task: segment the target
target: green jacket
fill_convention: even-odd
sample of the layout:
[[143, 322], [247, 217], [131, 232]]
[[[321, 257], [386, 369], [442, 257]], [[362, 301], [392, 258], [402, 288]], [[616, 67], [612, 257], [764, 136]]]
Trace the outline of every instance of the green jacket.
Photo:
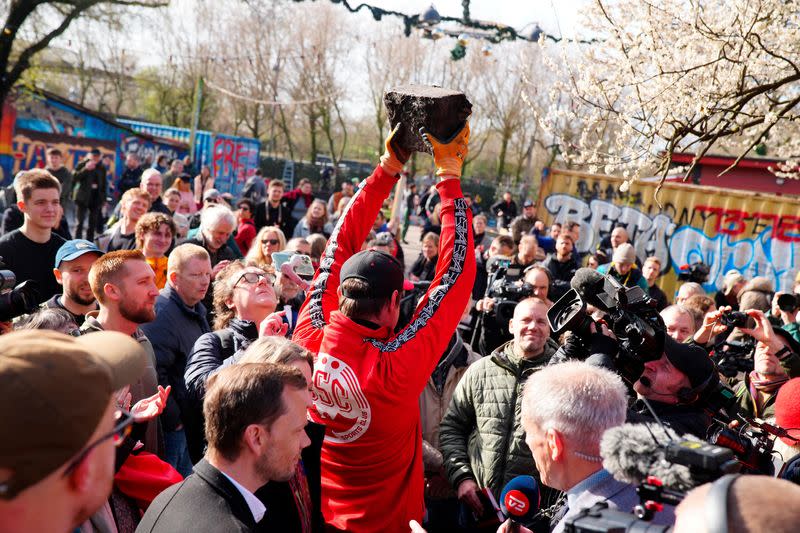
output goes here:
[[526, 444], [520, 418], [522, 391], [525, 380], [534, 372], [546, 365], [559, 346], [554, 340], [548, 339], [543, 356], [533, 360], [523, 360], [512, 353], [513, 340], [500, 347], [494, 352], [471, 365], [459, 383], [440, 427], [440, 449], [443, 455], [446, 474], [453, 487], [457, 488], [461, 481], [471, 478], [482, 488], [489, 487], [497, 498], [506, 483], [517, 475], [532, 475], [538, 479], [538, 473], [530, 450]]

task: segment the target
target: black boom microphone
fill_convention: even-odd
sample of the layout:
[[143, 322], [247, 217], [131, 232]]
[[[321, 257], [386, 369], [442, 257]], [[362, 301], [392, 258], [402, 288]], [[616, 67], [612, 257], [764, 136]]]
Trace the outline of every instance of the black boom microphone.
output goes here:
[[604, 293], [605, 276], [593, 269], [584, 267], [578, 269], [570, 282], [570, 286], [578, 293], [585, 302], [604, 311], [609, 311], [609, 306], [597, 296]]

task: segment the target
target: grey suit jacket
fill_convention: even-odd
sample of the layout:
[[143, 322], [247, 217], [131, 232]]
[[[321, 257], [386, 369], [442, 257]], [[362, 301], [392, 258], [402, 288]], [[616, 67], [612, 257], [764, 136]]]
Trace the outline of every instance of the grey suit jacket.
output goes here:
[[[636, 491], [635, 486], [617, 481], [606, 470], [600, 470], [574, 487], [567, 493], [568, 503], [568, 510], [564, 517], [557, 523], [552, 533], [563, 533], [565, 521], [579, 514], [581, 510], [588, 508], [599, 502], [604, 501], [608, 502], [609, 508], [630, 514], [633, 509], [640, 501]], [[674, 523], [674, 507], [665, 505], [663, 510], [657, 514], [651, 523], [665, 525]]]

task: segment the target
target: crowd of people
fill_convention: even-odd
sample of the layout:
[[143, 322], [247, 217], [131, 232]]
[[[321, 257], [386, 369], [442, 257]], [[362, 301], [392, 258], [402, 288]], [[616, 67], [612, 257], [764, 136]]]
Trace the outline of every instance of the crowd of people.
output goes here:
[[[673, 299], [656, 284], [666, 267], [657, 257], [638, 257], [625, 227], [615, 227], [593, 254], [579, 254], [580, 224], [565, 220], [545, 228], [529, 199], [517, 204], [508, 192], [484, 214], [460, 185], [461, 168], [468, 151], [468, 123], [447, 142], [423, 133], [433, 155], [436, 184], [419, 199], [413, 179], [403, 191], [397, 185], [411, 154], [398, 144], [396, 127], [373, 174], [357, 185], [347, 179], [327, 201], [317, 197], [308, 179], [289, 191], [281, 180], [256, 177], [237, 199], [216, 190], [207, 168], [192, 177], [190, 161], [157, 162], [162, 168], [146, 168], [130, 153], [121, 179], [110, 185], [99, 153], [92, 152], [70, 173], [57, 150], [48, 150], [48, 168], [23, 171], [13, 180], [15, 199], [3, 215], [0, 257], [20, 282], [0, 303], [0, 396], [7, 436], [0, 448], [0, 531], [164, 532], [192, 531], [429, 531], [572, 531], [593, 505], [629, 514], [640, 501], [635, 485], [620, 478], [600, 451], [605, 432], [629, 424], [665, 429], [676, 438], [706, 439], [720, 424], [707, 396], [722, 387], [731, 388], [739, 420], [769, 420], [777, 468], [747, 464], [749, 474], [698, 485], [677, 507], [662, 504], [652, 518], [653, 524], [675, 524], [676, 532], [713, 531], [719, 525], [702, 510], [714, 504], [733, 531], [793, 531], [800, 497], [800, 428], [800, 298], [776, 292], [768, 279], [727, 272], [721, 291], [709, 295], [700, 283], [683, 282]], [[615, 279], [619, 285], [650, 298], [661, 329], [657, 353], [632, 354], [601, 307], [590, 301], [591, 324], [583, 330], [553, 333], [550, 312], [580, 279]], [[539, 509], [520, 524], [508, 521], [496, 504], [508, 483], [530, 475], [539, 487]], [[421, 215], [421, 252], [417, 258], [403, 256], [408, 227]], [[402, 194], [403, 212], [385, 216], [390, 195]], [[103, 211], [109, 187], [119, 197], [116, 209]], [[742, 367], [742, 346], [750, 347], [752, 368]], [[747, 321], [730, 322], [735, 311]]]

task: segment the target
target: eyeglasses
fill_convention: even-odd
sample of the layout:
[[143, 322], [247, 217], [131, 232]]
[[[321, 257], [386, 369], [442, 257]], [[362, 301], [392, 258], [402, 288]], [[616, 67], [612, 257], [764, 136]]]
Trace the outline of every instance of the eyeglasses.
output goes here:
[[249, 271], [242, 274], [233, 286], [235, 289], [243, 279], [247, 284], [251, 285], [255, 285], [259, 283], [263, 278], [270, 285], [274, 284], [275, 279], [273, 275], [265, 272], [257, 272]]
[[263, 244], [269, 244], [274, 246], [279, 244], [279, 239], [264, 239], [260, 242]]
[[113, 429], [108, 433], [98, 438], [82, 450], [69, 464], [65, 470], [63, 476], [65, 477], [80, 464], [93, 449], [108, 439], [111, 439], [115, 447], [120, 447], [131, 432], [133, 423], [135, 422], [134, 416], [130, 412], [120, 409], [115, 412], [115, 424]]

